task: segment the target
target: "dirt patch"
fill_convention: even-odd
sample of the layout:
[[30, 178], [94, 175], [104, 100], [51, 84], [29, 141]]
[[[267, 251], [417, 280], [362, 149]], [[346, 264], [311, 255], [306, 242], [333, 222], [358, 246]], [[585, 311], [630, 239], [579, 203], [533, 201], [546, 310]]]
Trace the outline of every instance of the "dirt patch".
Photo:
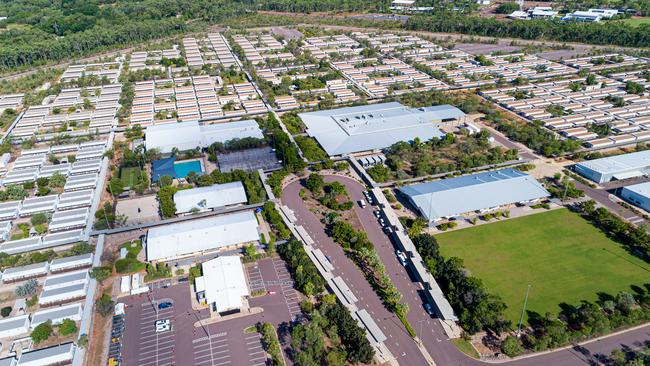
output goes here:
[[[107, 363], [107, 332], [110, 332], [112, 317], [110, 316], [103, 317], [97, 312], [93, 310], [93, 312], [90, 333], [88, 337], [89, 341], [85, 364], [90, 365], [103, 365]], [[97, 296], [101, 296], [106, 291], [110, 294], [112, 291], [112, 286], [105, 287], [100, 285], [97, 292]], [[110, 280], [106, 280], [106, 282], [110, 282]]]

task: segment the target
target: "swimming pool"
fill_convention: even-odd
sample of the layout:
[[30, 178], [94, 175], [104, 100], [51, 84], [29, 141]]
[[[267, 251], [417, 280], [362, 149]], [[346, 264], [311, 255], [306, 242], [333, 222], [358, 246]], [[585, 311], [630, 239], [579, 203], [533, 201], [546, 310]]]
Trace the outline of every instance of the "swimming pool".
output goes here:
[[176, 178], [185, 178], [189, 173], [189, 172], [193, 171], [198, 174], [202, 173], [200, 161], [196, 160], [191, 161], [178, 163], [174, 163], [174, 170], [176, 174]]

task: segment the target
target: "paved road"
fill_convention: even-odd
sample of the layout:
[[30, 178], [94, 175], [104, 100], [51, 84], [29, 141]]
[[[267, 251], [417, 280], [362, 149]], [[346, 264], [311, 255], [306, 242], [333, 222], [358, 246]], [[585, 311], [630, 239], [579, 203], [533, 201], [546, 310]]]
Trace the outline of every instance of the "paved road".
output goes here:
[[650, 225], [645, 219], [629, 209], [625, 208], [610, 198], [611, 193], [608, 190], [604, 189], [593, 188], [577, 181], [574, 181], [576, 187], [584, 191], [587, 196], [595, 201], [602, 206], [606, 207], [608, 210], [622, 217], [629, 222], [635, 225], [646, 225], [648, 228], [649, 233], [650, 231]]
[[324, 227], [317, 218], [305, 205], [298, 193], [303, 186], [297, 181], [288, 185], [282, 193], [282, 202], [293, 210], [298, 220], [297, 224], [304, 227], [315, 242], [315, 247], [321, 249], [326, 256], [330, 257], [335, 269], [335, 274], [341, 276], [346, 282], [358, 299], [358, 306], [366, 309], [387, 337], [385, 344], [401, 365], [427, 365], [424, 357], [397, 317], [386, 309], [357, 266], [346, 256], [340, 245], [336, 244], [331, 238], [326, 235]]
[[[486, 363], [471, 358], [458, 350], [446, 337], [439, 323], [430, 318], [423, 308], [417, 285], [411, 281], [405, 268], [401, 266], [395, 256], [393, 246], [388, 237], [384, 235], [372, 212], [373, 206], [362, 209], [355, 206], [355, 211], [359, 217], [363, 227], [385, 265], [390, 277], [404, 297], [410, 308], [408, 318], [429, 352], [439, 366], [456, 365], [485, 365]], [[366, 304], [374, 316], [380, 312], [374, 293], [367, 285], [365, 290], [361, 281], [365, 282], [358, 269], [348, 258], [344, 256], [342, 250], [326, 236], [320, 223], [304, 205], [298, 194], [301, 187], [298, 181], [289, 185], [283, 193], [282, 199], [296, 214], [300, 223], [309, 231], [319, 248], [332, 257], [332, 261], [338, 273], [346, 279], [355, 293], [363, 295], [362, 304]], [[568, 349], [506, 363], [507, 365], [544, 366], [550, 365], [559, 366], [588, 365], [595, 360], [595, 354], [608, 354], [614, 349], [626, 346], [635, 348], [645, 341], [650, 340], [650, 324], [645, 327], [586, 344], [582, 350]], [[377, 322], [390, 338], [385, 343], [394, 355], [400, 355], [404, 352], [411, 352], [413, 341], [406, 335], [402, 326], [393, 322], [387, 322], [385, 317], [378, 317]], [[336, 180], [346, 185], [351, 198], [355, 201], [361, 199], [364, 186], [349, 178], [337, 176], [327, 176], [326, 181]], [[398, 358], [401, 365], [427, 365], [416, 357], [402, 359]]]

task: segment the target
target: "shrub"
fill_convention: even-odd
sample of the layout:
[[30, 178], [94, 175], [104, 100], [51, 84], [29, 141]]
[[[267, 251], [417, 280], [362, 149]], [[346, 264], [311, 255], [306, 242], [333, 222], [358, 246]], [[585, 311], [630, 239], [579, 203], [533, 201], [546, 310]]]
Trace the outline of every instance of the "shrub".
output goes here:
[[501, 344], [501, 351], [510, 357], [515, 357], [522, 353], [523, 349], [516, 338], [512, 336], [508, 336]]
[[33, 225], [39, 225], [47, 223], [48, 220], [46, 215], [43, 213], [38, 213], [32, 216], [30, 221], [32, 224]]
[[10, 306], [5, 306], [7, 307], [3, 307], [0, 311], [0, 315], [4, 318], [8, 317], [10, 314], [12, 310], [12, 307]]
[[95, 303], [95, 307], [97, 312], [104, 317], [105, 317], [113, 312], [113, 309], [114, 303], [110, 296], [108, 294], [104, 293], [101, 297], [97, 299]]
[[51, 335], [53, 331], [52, 324], [50, 320], [42, 323], [35, 327], [30, 336], [31, 336], [33, 342], [37, 344], [48, 339]]
[[35, 294], [37, 288], [38, 282], [34, 279], [30, 279], [21, 285], [17, 287], [16, 286], [15, 292], [17, 296], [21, 297], [25, 297], [30, 296]]
[[64, 319], [60, 325], [58, 326], [59, 332], [61, 335], [66, 336], [77, 332], [78, 329], [76, 324], [73, 320], [69, 319]]

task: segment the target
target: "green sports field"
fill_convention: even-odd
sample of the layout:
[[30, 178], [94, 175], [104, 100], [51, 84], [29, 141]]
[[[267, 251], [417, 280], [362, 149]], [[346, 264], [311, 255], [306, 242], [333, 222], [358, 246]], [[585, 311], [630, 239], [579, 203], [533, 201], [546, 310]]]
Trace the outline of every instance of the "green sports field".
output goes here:
[[576, 305], [582, 300], [597, 301], [599, 292], [614, 295], [623, 290], [631, 292], [631, 285], [641, 286], [645, 283], [650, 283], [650, 265], [628, 253], [587, 221], [566, 209], [560, 209], [510, 220], [479, 226], [442, 234], [436, 236], [445, 257], [456, 256], [463, 259], [466, 267], [472, 274], [483, 280], [490, 292], [501, 296], [508, 306], [506, 316], [516, 324], [520, 316], [527, 285], [531, 285], [527, 310], [543, 314], [547, 312], [560, 313], [560, 303]]
[[141, 169], [138, 167], [125, 167], [120, 169], [120, 179], [125, 187], [134, 187], [137, 183], [139, 176], [140, 178]]

